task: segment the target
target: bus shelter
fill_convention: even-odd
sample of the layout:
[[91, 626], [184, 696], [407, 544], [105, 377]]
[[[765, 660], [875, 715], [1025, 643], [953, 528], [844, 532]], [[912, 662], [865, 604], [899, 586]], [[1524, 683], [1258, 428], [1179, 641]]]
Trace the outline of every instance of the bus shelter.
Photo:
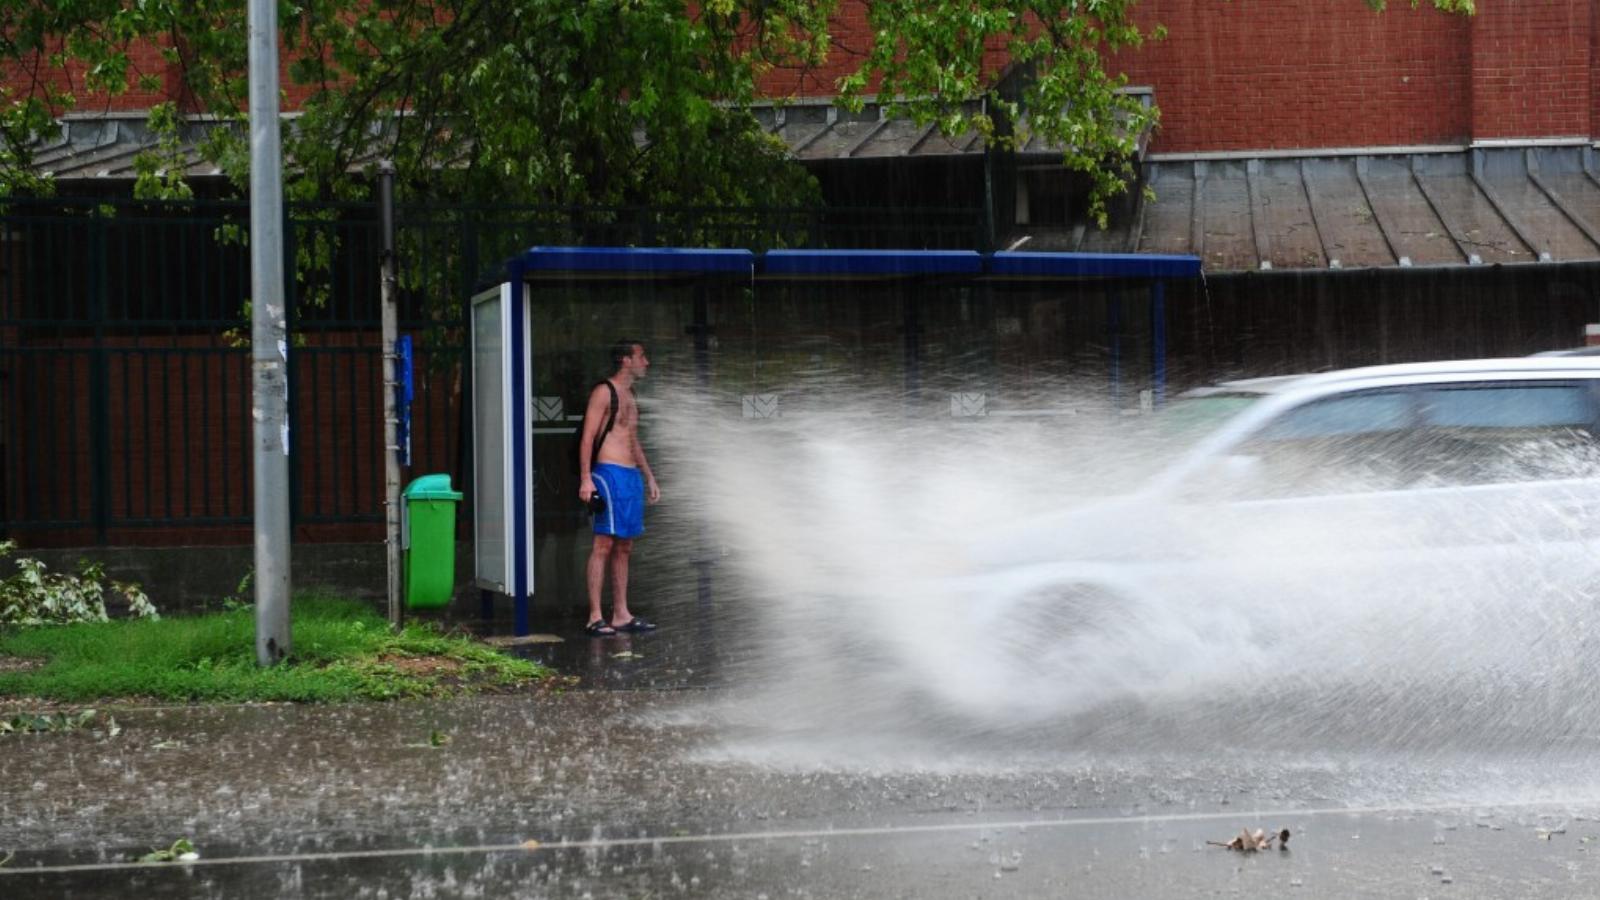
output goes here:
[[1094, 402], [1110, 410], [1150, 408], [1166, 393], [1168, 352], [1166, 284], [1172, 281], [1192, 282], [1201, 272], [1198, 257], [1124, 254], [939, 251], [797, 250], [767, 252], [757, 259], [755, 326], [747, 330], [763, 338], [746, 352], [761, 359], [753, 369], [764, 374], [745, 415], [801, 415], [822, 412], [830, 391], [808, 391], [793, 371], [831, 371], [879, 385], [899, 384], [907, 414], [928, 417], [1045, 416], [1070, 413], [1083, 396], [1059, 397], [1064, 385], [1093, 386]]
[[[503, 281], [473, 297], [474, 577], [489, 612], [494, 594], [511, 598], [517, 635], [527, 634], [535, 585], [581, 596], [581, 588], [559, 570], [578, 554], [582, 516], [570, 462], [588, 389], [604, 375], [605, 349], [620, 336], [644, 341], [658, 370], [692, 373], [698, 387], [729, 403], [729, 415], [745, 419], [826, 415], [841, 396], [840, 385], [869, 384], [896, 391], [906, 415], [927, 418], [1041, 417], [1070, 413], [1048, 391], [1067, 377], [1096, 381], [1112, 407], [1135, 412], [1159, 403], [1167, 388], [1167, 283], [1193, 280], [1201, 273], [1198, 257], [1162, 255], [890, 250], [784, 250], [536, 247], [507, 262]], [[535, 578], [536, 537], [570, 536], [540, 574]], [[702, 568], [700, 590], [707, 591], [708, 573]]]
[[686, 361], [702, 369], [708, 367], [707, 334], [713, 303], [748, 291], [755, 258], [749, 250], [720, 249], [535, 247], [505, 263], [503, 280], [472, 297], [474, 584], [481, 590], [486, 613], [496, 594], [511, 599], [516, 635], [529, 634], [529, 605], [535, 589], [536, 531], [574, 529], [580, 515], [567, 463], [589, 386], [610, 373], [600, 370], [609, 343], [623, 334], [646, 342], [654, 357], [674, 367]]

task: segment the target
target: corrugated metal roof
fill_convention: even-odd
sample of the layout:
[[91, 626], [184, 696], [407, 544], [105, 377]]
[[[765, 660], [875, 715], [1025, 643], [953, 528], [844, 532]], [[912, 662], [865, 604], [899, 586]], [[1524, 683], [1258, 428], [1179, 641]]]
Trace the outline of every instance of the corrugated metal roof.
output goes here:
[[[156, 142], [142, 117], [63, 119], [61, 136], [35, 150], [36, 166], [40, 172], [60, 180], [101, 179], [132, 179], [137, 177], [133, 161], [141, 151], [153, 148]], [[187, 175], [193, 177], [221, 176], [221, 169], [203, 157], [197, 146], [208, 128], [217, 127], [217, 123], [195, 122], [185, 124], [178, 154]]]
[[[835, 159], [957, 156], [982, 153], [986, 147], [980, 134], [972, 130], [951, 139], [931, 125], [922, 126], [898, 115], [894, 104], [867, 103], [859, 113], [845, 112], [830, 102], [808, 101], [756, 105], [749, 109], [764, 129], [783, 140], [795, 158], [805, 162]], [[36, 150], [40, 171], [61, 180], [136, 178], [133, 162], [138, 153], [154, 146], [155, 141], [141, 116], [67, 118], [62, 121], [62, 136]], [[209, 128], [220, 126], [217, 122], [195, 121], [185, 123], [179, 154], [189, 176], [221, 176], [221, 170], [204, 158], [197, 147]], [[1060, 154], [1034, 137], [1021, 152], [1026, 157], [1055, 158]], [[1140, 90], [1133, 92], [1149, 104], [1149, 92]], [[1142, 155], [1147, 135], [1142, 135], [1139, 146]], [[646, 142], [642, 132], [636, 139]]]
[[1031, 249], [1117, 250], [1198, 255], [1209, 272], [1261, 270], [1319, 270], [1382, 267], [1542, 264], [1600, 261], [1600, 175], [1592, 146], [1473, 147], [1397, 154], [1365, 153], [1313, 156], [1146, 161], [1143, 171], [1156, 196], [1106, 231], [1090, 227], [1016, 228], [1007, 242]]
[[[933, 125], [919, 125], [900, 114], [899, 103], [868, 102], [856, 114], [839, 108], [828, 98], [783, 103], [759, 104], [749, 108], [764, 129], [782, 139], [796, 158], [806, 162], [835, 159], [957, 156], [984, 152], [985, 144], [981, 134], [972, 130], [950, 138]], [[1019, 156], [1058, 159], [1062, 149], [1034, 137], [1018, 150]], [[1128, 91], [1148, 107], [1154, 98], [1148, 88], [1132, 88]], [[1146, 132], [1138, 140], [1138, 153], [1142, 158], [1149, 136]], [[978, 100], [966, 104], [970, 113], [982, 107]]]
[[[1156, 198], [1135, 206], [1105, 231], [1081, 222], [1049, 226], [1018, 225], [1001, 237], [1000, 248], [1101, 253], [1196, 254], [1209, 272], [1537, 264], [1600, 261], [1600, 164], [1591, 145], [1582, 145], [1452, 148], [1267, 156], [1232, 155], [1203, 159], [1147, 158], [1142, 171]], [[931, 127], [919, 127], [875, 103], [852, 115], [828, 103], [756, 106], [754, 116], [801, 160], [931, 157], [982, 153], [982, 139], [974, 133], [949, 139]], [[154, 143], [142, 119], [134, 117], [66, 119], [61, 138], [37, 150], [39, 168], [61, 180], [134, 178], [134, 156]], [[217, 177], [220, 169], [202, 157], [196, 146], [214, 122], [187, 123], [180, 157], [190, 177]], [[1028, 147], [1029, 154], [1054, 159], [1055, 151]]]

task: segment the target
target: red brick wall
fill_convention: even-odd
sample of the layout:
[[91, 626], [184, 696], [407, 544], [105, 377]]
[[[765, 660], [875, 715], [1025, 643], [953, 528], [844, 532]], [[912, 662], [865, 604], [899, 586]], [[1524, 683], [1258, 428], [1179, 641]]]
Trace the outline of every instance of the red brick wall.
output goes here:
[[1586, 128], [1584, 134], [1592, 138], [1595, 134], [1600, 133], [1600, 63], [1600, 34], [1600, 16], [1591, 8], [1589, 23], [1589, 71], [1586, 81], [1589, 91], [1589, 104], [1586, 113]]
[[1481, 2], [1472, 27], [1472, 136], [1478, 139], [1573, 136], [1591, 134], [1593, 14], [1593, 0], [1524, 0], [1516, 2]]
[[[864, 4], [858, 0], [840, 0], [839, 9], [833, 18], [830, 32], [831, 50], [829, 58], [823, 65], [812, 68], [776, 68], [759, 81], [761, 94], [776, 97], [828, 97], [836, 94], [838, 80], [856, 69], [872, 46], [872, 32], [868, 23]], [[985, 59], [985, 69], [996, 73], [1004, 68], [1006, 61], [1003, 44], [990, 47]], [[867, 93], [875, 94], [879, 86], [876, 81], [868, 84]]]
[[1132, 84], [1153, 85], [1163, 121], [1152, 148], [1156, 152], [1369, 146], [1451, 143], [1466, 141], [1470, 128], [1472, 21], [1395, 1], [1384, 14], [1373, 13], [1359, 0], [1148, 0], [1141, 4], [1140, 20], [1167, 25], [1168, 39], [1116, 57], [1113, 64], [1126, 71]]
[[[1425, 2], [1416, 10], [1401, 0], [1380, 15], [1358, 0], [1142, 0], [1137, 12], [1141, 23], [1167, 25], [1168, 39], [1112, 57], [1111, 67], [1126, 72], [1131, 83], [1152, 86], [1164, 117], [1152, 148], [1156, 152], [1287, 149], [1465, 143], [1474, 139], [1591, 135], [1600, 116], [1600, 77], [1590, 59], [1600, 58], [1600, 34], [1595, 34], [1593, 0], [1484, 0], [1473, 18], [1440, 13]], [[768, 94], [825, 96], [866, 49], [869, 33], [860, 3], [846, 0], [836, 21], [834, 58], [827, 66], [804, 72], [776, 70], [762, 84]]]
[[[57, 112], [95, 113], [141, 111], [168, 99], [180, 99], [185, 105], [184, 112], [195, 112], [192, 97], [183, 96], [181, 65], [168, 63], [162, 55], [161, 45], [138, 45], [129, 50], [131, 71], [135, 81], [140, 74], [156, 75], [162, 87], [155, 91], [145, 91], [136, 86], [117, 96], [92, 96], [83, 93], [83, 77], [87, 67], [75, 62], [62, 69], [55, 69], [43, 64], [38, 66], [13, 64], [0, 66], [0, 77], [9, 85], [16, 85], [23, 94], [34, 80], [69, 90], [80, 97], [74, 109]], [[287, 72], [292, 59], [288, 52], [280, 52], [280, 79], [284, 93], [280, 100], [283, 110], [294, 110], [314, 92], [312, 87], [291, 84]]]
[[[1600, 113], [1600, 77], [1591, 61], [1600, 50], [1600, 36], [1594, 32], [1594, 0], [1482, 0], [1475, 18], [1450, 15], [1396, 0], [1385, 13], [1372, 13], [1361, 0], [1144, 0], [1137, 13], [1142, 22], [1168, 26], [1169, 39], [1113, 57], [1112, 66], [1128, 73], [1131, 83], [1154, 86], [1164, 121], [1151, 149], [1157, 152], [1177, 152], [1462, 143], [1473, 139], [1592, 136]], [[844, 0], [835, 22], [833, 59], [815, 70], [773, 70], [761, 84], [773, 96], [827, 96], [867, 49], [870, 35], [860, 0]], [[132, 91], [110, 101], [84, 103], [79, 109], [142, 109], [158, 98]], [[138, 54], [139, 65], [156, 74], [167, 71], [155, 48]], [[291, 89], [284, 106], [291, 109], [304, 98], [304, 89]]]
[[[156, 91], [145, 91], [135, 87], [116, 97], [80, 96], [78, 106], [69, 112], [95, 113], [146, 109], [168, 98], [178, 87], [177, 69], [166, 62], [158, 45], [141, 45], [130, 50], [130, 71], [136, 80], [139, 74], [154, 75], [160, 80], [161, 88]], [[0, 67], [0, 74], [8, 85], [14, 85], [18, 94], [25, 95], [35, 81], [82, 94], [86, 67], [81, 64], [70, 64], [60, 70], [41, 63], [37, 66], [12, 64]]]

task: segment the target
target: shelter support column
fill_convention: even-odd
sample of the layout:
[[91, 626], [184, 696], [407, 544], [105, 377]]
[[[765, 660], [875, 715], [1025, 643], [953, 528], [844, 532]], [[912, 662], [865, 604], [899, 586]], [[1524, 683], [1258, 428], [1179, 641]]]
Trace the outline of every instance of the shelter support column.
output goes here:
[[1112, 405], [1119, 410], [1121, 405], [1122, 355], [1122, 295], [1117, 286], [1112, 285], [1107, 288], [1105, 297], [1106, 307], [1107, 346], [1109, 350], [1109, 375]]
[[908, 409], [916, 409], [920, 404], [922, 342], [921, 337], [922, 327], [920, 298], [928, 286], [914, 283], [911, 288], [903, 292], [902, 326], [903, 332], [904, 376], [905, 403]]
[[529, 368], [531, 348], [526, 343], [525, 299], [527, 292], [523, 269], [512, 265], [509, 311], [510, 327], [509, 357], [510, 391], [510, 436], [511, 440], [513, 525], [512, 531], [513, 565], [511, 591], [514, 608], [514, 635], [520, 637], [530, 634], [529, 597], [532, 585], [531, 560], [527, 551], [530, 544], [531, 510], [533, 501], [529, 459], [531, 453], [529, 425], [526, 414], [529, 387], [525, 374]]
[[1167, 326], [1164, 282], [1158, 280], [1152, 282], [1150, 288], [1150, 305], [1152, 348], [1152, 386], [1154, 401], [1158, 406], [1165, 401], [1167, 374]]

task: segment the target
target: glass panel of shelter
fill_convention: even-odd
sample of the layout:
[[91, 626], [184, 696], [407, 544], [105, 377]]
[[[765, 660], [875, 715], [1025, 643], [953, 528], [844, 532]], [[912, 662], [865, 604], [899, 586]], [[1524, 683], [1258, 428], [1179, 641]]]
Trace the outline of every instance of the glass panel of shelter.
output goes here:
[[[530, 282], [533, 293], [531, 339], [533, 358], [533, 422], [538, 528], [569, 532], [585, 523], [577, 498], [576, 473], [572, 471], [573, 447], [590, 388], [613, 372], [609, 353], [614, 342], [625, 337], [644, 342], [652, 363], [651, 378], [693, 372], [695, 364], [692, 325], [696, 285], [687, 279], [576, 279]], [[649, 389], [645, 389], [642, 414], [649, 417]]]
[[905, 279], [885, 281], [810, 281], [757, 283], [753, 297], [719, 294], [712, 302], [714, 384], [732, 415], [745, 418], [826, 416], [868, 407], [877, 412], [897, 407], [902, 414], [927, 419], [1011, 417], [1035, 420], [1082, 414], [1134, 413], [1149, 406], [1153, 387], [1151, 325], [1144, 290], [1088, 281], [999, 286], [968, 279]]
[[[652, 385], [643, 389], [647, 430], [650, 394], [667, 383], [703, 386], [721, 413], [735, 419], [815, 418], [820, 426], [830, 415], [891, 410], [927, 420], [1004, 419], [1070, 427], [1076, 417], [1136, 413], [1150, 402], [1152, 341], [1145, 288], [1090, 280], [1016, 284], [942, 278], [917, 279], [757, 281], [659, 276], [651, 278], [572, 278], [529, 283], [533, 292], [534, 440], [541, 526], [566, 530], [582, 524], [571, 463], [572, 445], [589, 387], [610, 372], [609, 348], [618, 337], [635, 337], [648, 344]], [[697, 343], [698, 320], [707, 326], [703, 341]]]

